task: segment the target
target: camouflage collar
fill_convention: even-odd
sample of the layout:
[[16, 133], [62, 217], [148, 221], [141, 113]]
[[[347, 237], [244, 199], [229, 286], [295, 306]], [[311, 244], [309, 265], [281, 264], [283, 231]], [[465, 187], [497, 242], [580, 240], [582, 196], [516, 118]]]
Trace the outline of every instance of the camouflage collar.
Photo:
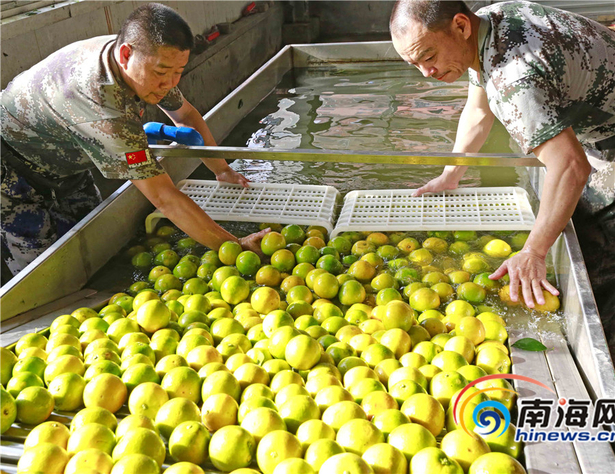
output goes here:
[[483, 66], [484, 58], [485, 46], [491, 30], [491, 24], [489, 20], [487, 15], [479, 15], [480, 23], [479, 25], [477, 42], [481, 73], [479, 79], [480, 83], [483, 84], [484, 82], [484, 70]]
[[116, 40], [107, 46], [108, 50], [106, 56], [109, 68], [113, 76], [114, 82], [110, 82], [109, 86], [110, 85], [119, 87], [124, 90], [127, 97], [133, 97], [137, 103], [140, 99], [124, 80], [121, 74], [119, 66], [117, 62], [114, 53], [116, 44]]
[[109, 45], [108, 50], [107, 56], [110, 69], [117, 83], [123, 82], [119, 68], [116, 60], [114, 56], [115, 47], [117, 42], [115, 41]]

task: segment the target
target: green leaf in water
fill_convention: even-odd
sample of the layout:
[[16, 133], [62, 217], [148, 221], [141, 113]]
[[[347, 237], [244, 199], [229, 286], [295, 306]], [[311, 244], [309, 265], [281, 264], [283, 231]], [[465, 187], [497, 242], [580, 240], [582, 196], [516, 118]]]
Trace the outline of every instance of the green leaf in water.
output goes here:
[[544, 351], [548, 348], [538, 340], [531, 338], [522, 338], [515, 342], [512, 346], [516, 348], [528, 351]]

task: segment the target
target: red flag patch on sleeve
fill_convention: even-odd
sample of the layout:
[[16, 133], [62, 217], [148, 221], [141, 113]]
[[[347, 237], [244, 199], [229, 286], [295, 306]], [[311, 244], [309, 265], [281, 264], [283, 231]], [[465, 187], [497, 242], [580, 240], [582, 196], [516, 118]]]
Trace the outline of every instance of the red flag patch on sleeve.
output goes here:
[[140, 166], [148, 161], [148, 150], [139, 150], [141, 151], [130, 152], [125, 154], [127, 163], [129, 168], [134, 168]]

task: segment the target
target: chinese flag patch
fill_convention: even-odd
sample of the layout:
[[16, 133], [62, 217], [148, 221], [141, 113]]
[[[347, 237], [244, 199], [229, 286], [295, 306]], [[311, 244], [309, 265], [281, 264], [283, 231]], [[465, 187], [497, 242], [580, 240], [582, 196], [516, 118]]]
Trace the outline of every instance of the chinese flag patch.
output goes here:
[[148, 158], [147, 151], [149, 150], [139, 150], [141, 151], [130, 152], [125, 154], [128, 166], [128, 167], [132, 168], [140, 166], [143, 163], [147, 162]]

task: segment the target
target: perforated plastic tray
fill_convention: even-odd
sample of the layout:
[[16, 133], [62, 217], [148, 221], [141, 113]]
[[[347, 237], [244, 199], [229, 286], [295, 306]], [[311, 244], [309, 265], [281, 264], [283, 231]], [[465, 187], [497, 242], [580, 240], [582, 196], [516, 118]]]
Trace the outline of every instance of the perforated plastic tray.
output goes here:
[[535, 220], [526, 190], [518, 187], [491, 187], [489, 188], [470, 188], [412, 197], [414, 190], [406, 189], [353, 191], [347, 194], [344, 200], [344, 204], [336, 225], [331, 235], [332, 237], [344, 231], [364, 231], [369, 230], [388, 231], [443, 230], [531, 230]]
[[[267, 223], [313, 225], [322, 225], [329, 233], [333, 230], [335, 204], [340, 193], [333, 187], [329, 186], [286, 184], [250, 183], [249, 187], [215, 181], [197, 180], [183, 180], [178, 183], [177, 188], [192, 199], [214, 220]], [[157, 210], [146, 218], [146, 232], [152, 233], [160, 219], [166, 217]]]

